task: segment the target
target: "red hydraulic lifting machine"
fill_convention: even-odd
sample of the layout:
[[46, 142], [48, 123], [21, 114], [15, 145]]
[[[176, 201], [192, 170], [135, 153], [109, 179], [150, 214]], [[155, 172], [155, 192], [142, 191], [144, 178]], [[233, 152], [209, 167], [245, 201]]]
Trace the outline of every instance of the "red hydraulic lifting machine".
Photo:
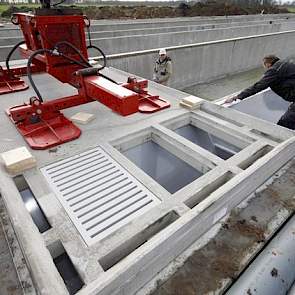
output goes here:
[[[120, 84], [99, 72], [106, 66], [106, 58], [104, 53], [97, 47], [91, 44], [89, 20], [83, 16], [80, 10], [74, 9], [58, 9], [50, 7], [50, 1], [42, 2], [42, 8], [36, 10], [34, 14], [22, 13], [14, 14], [12, 21], [15, 25], [19, 25], [23, 33], [24, 41], [16, 45], [13, 52], [18, 46], [23, 57], [28, 59], [27, 67], [9, 69], [9, 57], [6, 63], [7, 69], [0, 69], [0, 94], [27, 89], [28, 85], [19, 77], [27, 73], [29, 81], [36, 93], [36, 97], [31, 97], [28, 103], [10, 108], [7, 112], [12, 121], [30, 146], [34, 149], [44, 149], [55, 146], [79, 137], [81, 133], [80, 129], [64, 116], [60, 111], [64, 109], [95, 101], [99, 101], [114, 111], [124, 116], [139, 112], [149, 113], [158, 111], [170, 106], [169, 102], [162, 99], [158, 96], [150, 95], [147, 91], [148, 81], [129, 77], [126, 83]], [[77, 89], [77, 94], [48, 101], [44, 101], [32, 78], [32, 73], [45, 71], [64, 83], [68, 83]], [[103, 64], [98, 68], [94, 68], [89, 63], [87, 49], [94, 48], [102, 55]], [[86, 46], [85, 26], [88, 30], [90, 44]]]

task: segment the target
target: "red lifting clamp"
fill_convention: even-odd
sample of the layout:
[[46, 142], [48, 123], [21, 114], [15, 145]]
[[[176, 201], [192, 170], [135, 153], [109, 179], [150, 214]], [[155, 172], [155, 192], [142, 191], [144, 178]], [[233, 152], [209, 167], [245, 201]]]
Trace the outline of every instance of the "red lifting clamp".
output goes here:
[[165, 100], [160, 98], [159, 96], [151, 95], [150, 95], [147, 90], [148, 82], [147, 80], [136, 81], [138, 80], [134, 77], [129, 77], [128, 79], [128, 83], [121, 85], [126, 88], [136, 92], [140, 94], [139, 106], [138, 108], [139, 112], [146, 113], [152, 113], [170, 107], [170, 103]]
[[28, 88], [29, 87], [24, 81], [7, 70], [4, 70], [0, 65], [0, 95], [3, 94], [24, 90]]
[[[64, 116], [60, 111], [64, 109], [95, 101], [99, 101], [114, 111], [124, 116], [138, 112], [149, 113], [155, 112], [169, 107], [170, 103], [157, 96], [149, 94], [147, 90], [148, 80], [138, 80], [132, 77], [128, 78], [127, 83], [120, 84], [98, 72], [106, 65], [106, 57], [100, 49], [91, 45], [89, 46], [96, 49], [104, 56], [104, 65], [100, 68], [92, 68], [88, 61], [88, 56], [84, 29], [86, 24], [83, 15], [79, 12], [49, 9], [39, 9], [36, 15], [19, 13], [15, 15], [15, 23], [19, 24], [23, 33], [26, 44], [20, 46], [21, 54], [28, 59], [27, 75], [38, 97], [31, 98], [28, 104], [12, 107], [7, 112], [12, 121], [30, 146], [34, 149], [45, 149], [78, 138], [81, 133], [80, 129]], [[78, 90], [77, 95], [70, 96], [44, 102], [32, 78], [31, 72], [45, 70], [61, 82], [70, 84]], [[16, 79], [15, 89], [27, 86]], [[20, 67], [16, 70], [22, 71]]]

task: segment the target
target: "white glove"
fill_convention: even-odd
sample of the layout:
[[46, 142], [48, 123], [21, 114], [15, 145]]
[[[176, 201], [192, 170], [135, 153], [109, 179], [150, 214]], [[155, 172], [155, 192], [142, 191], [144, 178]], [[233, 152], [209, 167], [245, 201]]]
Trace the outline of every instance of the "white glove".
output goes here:
[[238, 96], [231, 96], [233, 97], [229, 97], [223, 102], [226, 103], [231, 103], [239, 98], [236, 97]]

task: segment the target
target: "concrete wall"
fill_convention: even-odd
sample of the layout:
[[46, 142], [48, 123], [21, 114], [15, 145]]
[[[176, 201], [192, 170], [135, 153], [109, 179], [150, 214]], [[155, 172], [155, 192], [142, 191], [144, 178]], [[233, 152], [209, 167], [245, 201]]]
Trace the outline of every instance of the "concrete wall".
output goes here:
[[[123, 21], [113, 20], [99, 20], [91, 22], [91, 31], [94, 32], [126, 30], [139, 29], [145, 30], [148, 29], [155, 29], [171, 27], [182, 26], [192, 26], [213, 24], [218, 25], [224, 25], [237, 24], [242, 22], [246, 23], [253, 22], [261, 22], [290, 20], [295, 19], [295, 15], [291, 14], [279, 14], [275, 15], [258, 15], [219, 17], [205, 17], [183, 18], [174, 18], [139, 20], [121, 20]], [[21, 35], [19, 28], [14, 26], [8, 25], [6, 27], [0, 30], [0, 37], [13, 37]]]
[[120, 30], [125, 30], [135, 28], [155, 28], [173, 26], [180, 25], [184, 26], [189, 25], [196, 25], [200, 24], [213, 23], [217, 24], [222, 23], [232, 23], [239, 22], [258, 21], [268, 20], [285, 19], [294, 19], [295, 15], [291, 14], [285, 15], [277, 14], [279, 15], [257, 15], [241, 16], [217, 17], [195, 18], [182, 18], [154, 20], [145, 20], [141, 22], [135, 21], [127, 21], [103, 23], [92, 23], [91, 27], [92, 31], [103, 31]]
[[[220, 29], [215, 29], [191, 31], [176, 32], [172, 33], [152, 34], [142, 36], [138, 35], [130, 36], [107, 38], [92, 39], [93, 44], [99, 47], [107, 54], [114, 54], [126, 52], [131, 52], [141, 50], [182, 45], [215, 40], [231, 38], [275, 32], [281, 31], [282, 23], [277, 24], [259, 25], [252, 25], [241, 27], [232, 27]], [[0, 56], [1, 60], [4, 60], [13, 46], [6, 44], [12, 41], [14, 45], [22, 39], [15, 40], [15, 38], [2, 38], [0, 41]], [[90, 56], [96, 56], [98, 53], [94, 49], [89, 52]], [[12, 59], [19, 59], [20, 55], [16, 52]], [[295, 22], [291, 22], [289, 26], [295, 29]]]
[[[107, 54], [112, 54], [124, 52], [128, 52], [148, 49], [190, 44], [198, 42], [202, 42], [216, 40], [239, 37], [255, 35], [281, 31], [281, 24], [276, 24], [274, 25], [262, 25], [254, 26], [234, 27], [219, 29], [213, 29], [205, 30], [176, 32], [172, 33], [153, 34], [141, 36], [127, 36], [108, 38], [93, 39], [93, 44], [98, 46]], [[289, 26], [295, 29], [295, 24], [294, 22]]]
[[[157, 28], [148, 28], [150, 27], [142, 28], [136, 28], [136, 25], [131, 29], [126, 30], [118, 29], [110, 31], [93, 31], [92, 29], [91, 36], [93, 38], [97, 38], [114, 37], [136, 35], [141, 35], [161, 33], [175, 32], [186, 31], [191, 31], [209, 29], [222, 28], [243, 26], [252, 25], [257, 25], [270, 24], [271, 21], [273, 24], [280, 23], [287, 23], [291, 20], [281, 19], [277, 19], [272, 21], [268, 20], [258, 21], [236, 22], [234, 24], [230, 23], [219, 23], [217, 24], [208, 22], [203, 24], [194, 25], [192, 24], [184, 26], [175, 24], [174, 26], [161, 27]], [[16, 44], [23, 36], [21, 32], [17, 27], [13, 26], [13, 27], [2, 29], [0, 29], [0, 41], [2, 45]], [[9, 43], [5, 43], [6, 40]]]
[[[126, 30], [104, 31], [91, 32], [91, 36], [94, 38], [117, 37], [121, 36], [140, 35], [152, 34], [163, 33], [173, 32], [192, 31], [209, 29], [233, 27], [252, 25], [258, 25], [269, 24], [271, 21], [249, 21], [247, 22], [242, 22], [231, 24], [226, 23], [214, 24], [206, 23], [208, 24], [190, 25], [184, 26], [178, 25], [165, 27], [155, 28], [151, 28], [137, 29], [137, 28]], [[287, 22], [290, 20], [276, 20], [272, 23], [280, 23]]]
[[[170, 86], [181, 89], [188, 86], [202, 82], [208, 81], [225, 75], [243, 71], [260, 66], [262, 57], [273, 52], [283, 58], [294, 55], [293, 49], [295, 46], [295, 30], [289, 31], [246, 37], [235, 38], [224, 40], [206, 42], [168, 48], [168, 55], [172, 58], [174, 71], [173, 76], [170, 82]], [[153, 62], [157, 57], [158, 53], [157, 50], [148, 50], [124, 54], [120, 54], [109, 56], [108, 65], [149, 79], [152, 79], [153, 66]]]

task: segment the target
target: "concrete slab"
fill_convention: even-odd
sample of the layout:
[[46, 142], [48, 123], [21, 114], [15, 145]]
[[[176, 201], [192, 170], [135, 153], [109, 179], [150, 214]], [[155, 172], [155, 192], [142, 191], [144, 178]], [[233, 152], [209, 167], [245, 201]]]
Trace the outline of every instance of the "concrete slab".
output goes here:
[[[37, 290], [41, 290], [45, 294], [66, 294], [66, 287], [53, 262], [61, 249], [67, 253], [84, 284], [78, 294], [133, 294], [149, 281], [159, 271], [174, 259], [242, 201], [283, 165], [295, 155], [295, 144], [293, 132], [248, 116], [204, 101], [199, 109], [191, 112], [179, 107], [179, 101], [188, 94], [151, 82], [148, 90], [170, 101], [171, 108], [149, 115], [139, 113], [126, 117], [119, 116], [97, 102], [64, 110], [65, 116], [69, 117], [78, 112], [90, 112], [100, 119], [81, 126], [82, 136], [78, 139], [48, 151], [30, 151], [37, 160], [37, 167], [22, 174], [51, 226], [50, 230], [40, 234], [24, 205], [13, 179], [0, 167], [0, 189], [32, 274]], [[143, 214], [118, 227], [115, 231], [92, 244], [87, 244], [73, 223], [48, 178], [39, 171], [48, 165], [55, 166], [61, 161], [66, 162], [82, 153], [98, 147], [104, 150], [116, 165], [121, 167], [159, 200], [156, 205]], [[171, 193], [126, 157], [123, 152], [147, 142], [153, 142], [175, 157], [201, 172], [202, 176]], [[191, 124], [211, 134], [222, 136], [225, 140], [242, 150], [226, 161], [202, 147], [195, 144], [173, 131], [177, 128]], [[76, 90], [59, 82], [45, 74], [39, 74], [34, 76], [38, 87], [48, 100], [74, 94]], [[24, 142], [3, 111], [0, 119], [3, 123], [0, 131], [3, 139], [1, 148], [4, 152]], [[78, 178], [80, 188], [87, 194], [92, 194], [95, 185], [92, 181], [91, 167], [69, 166], [67, 173], [73, 175], [81, 168], [86, 175]], [[32, 89], [4, 96], [1, 105], [2, 110], [22, 102], [33, 95]], [[108, 68], [103, 73], [120, 82], [126, 81], [128, 73]], [[271, 139], [266, 135], [271, 132], [277, 136]], [[61, 170], [61, 179], [67, 176]], [[61, 188], [67, 193], [70, 188]], [[254, 128], [261, 133], [251, 132]], [[93, 194], [93, 202], [98, 195]]]

